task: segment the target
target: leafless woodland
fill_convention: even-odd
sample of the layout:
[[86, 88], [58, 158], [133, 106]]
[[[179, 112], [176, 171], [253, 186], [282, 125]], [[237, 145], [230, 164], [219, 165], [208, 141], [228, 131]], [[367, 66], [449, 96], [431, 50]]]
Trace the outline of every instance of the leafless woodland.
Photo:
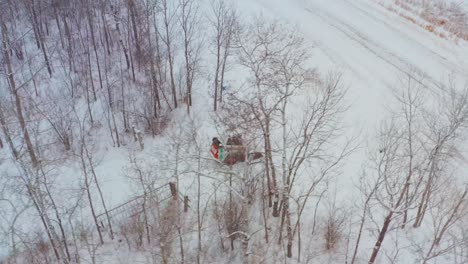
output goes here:
[[[441, 263], [447, 258], [453, 263], [468, 263], [468, 211], [465, 160], [462, 154], [468, 126], [468, 86], [460, 86], [452, 79], [430, 90], [411, 74], [396, 77], [391, 105], [374, 137], [361, 140], [359, 135], [349, 134], [344, 119], [350, 106], [346, 99], [348, 88], [342, 72], [324, 72], [313, 64], [311, 49], [299, 33], [279, 22], [261, 17], [244, 17], [231, 2], [186, 0], [92, 0], [75, 1], [53, 0], [5, 0], [0, 2], [1, 49], [0, 112], [0, 249], [0, 263], [234, 263], [402, 263], [401, 254], [413, 254], [416, 263]], [[213, 131], [226, 135], [241, 135], [247, 151], [262, 153], [261, 158], [229, 166], [216, 163], [209, 157], [207, 138], [195, 111], [207, 103]], [[110, 195], [106, 193], [103, 166], [119, 166], [123, 164], [106, 164], [106, 153], [124, 149], [128, 155], [122, 171], [133, 191], [132, 199], [118, 206], [110, 206]], [[351, 201], [336, 199], [340, 192], [336, 179], [345, 175], [346, 160], [358, 151], [366, 152]], [[226, 75], [238, 71], [243, 85], [225, 90]], [[154, 150], [149, 143], [160, 140], [165, 147]]]

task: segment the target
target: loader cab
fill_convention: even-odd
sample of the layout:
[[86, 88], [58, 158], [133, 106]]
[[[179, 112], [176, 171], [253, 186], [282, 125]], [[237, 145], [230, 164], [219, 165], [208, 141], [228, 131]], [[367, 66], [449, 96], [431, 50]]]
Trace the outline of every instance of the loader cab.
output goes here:
[[219, 138], [215, 137], [212, 139], [212, 143], [210, 152], [214, 158], [223, 163], [229, 165], [233, 165], [239, 162], [244, 162], [246, 159], [246, 149], [244, 146], [242, 139], [240, 135], [236, 135], [228, 138], [226, 144], [223, 144]]

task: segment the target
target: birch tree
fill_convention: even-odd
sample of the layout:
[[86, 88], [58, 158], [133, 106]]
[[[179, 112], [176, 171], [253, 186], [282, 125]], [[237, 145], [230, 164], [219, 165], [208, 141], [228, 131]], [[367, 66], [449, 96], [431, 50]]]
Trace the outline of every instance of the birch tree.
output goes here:
[[228, 64], [228, 58], [232, 56], [234, 43], [233, 43], [236, 32], [240, 29], [239, 20], [236, 8], [228, 4], [223, 0], [216, 0], [211, 3], [211, 15], [209, 19], [211, 26], [214, 30], [215, 33], [212, 40], [215, 50], [216, 61], [214, 79], [214, 102], [213, 106], [215, 112], [218, 108], [218, 103], [222, 101], [223, 95], [223, 89], [225, 76]]

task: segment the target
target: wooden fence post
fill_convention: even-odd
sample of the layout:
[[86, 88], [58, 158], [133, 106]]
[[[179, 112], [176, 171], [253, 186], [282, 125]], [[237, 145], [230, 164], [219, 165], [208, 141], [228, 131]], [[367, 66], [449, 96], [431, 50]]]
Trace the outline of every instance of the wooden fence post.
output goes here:
[[176, 184], [173, 182], [171, 182], [169, 183], [171, 194], [174, 200], [177, 200], [178, 196], [177, 193]]
[[188, 208], [189, 206], [188, 207], [189, 200], [188, 196], [184, 196], [184, 212], [188, 212]]

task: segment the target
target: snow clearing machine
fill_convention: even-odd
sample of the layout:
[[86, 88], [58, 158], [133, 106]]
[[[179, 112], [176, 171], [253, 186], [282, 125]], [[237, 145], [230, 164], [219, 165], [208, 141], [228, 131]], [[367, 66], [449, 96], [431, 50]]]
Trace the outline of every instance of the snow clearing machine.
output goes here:
[[242, 137], [240, 135], [236, 135], [228, 138], [226, 144], [223, 144], [217, 136], [212, 139], [212, 143], [210, 151], [213, 157], [218, 161], [227, 165], [233, 165], [239, 162], [245, 162], [246, 159], [253, 160], [263, 157], [263, 155], [259, 152], [255, 152], [247, 154], [247, 150], [243, 143]]

